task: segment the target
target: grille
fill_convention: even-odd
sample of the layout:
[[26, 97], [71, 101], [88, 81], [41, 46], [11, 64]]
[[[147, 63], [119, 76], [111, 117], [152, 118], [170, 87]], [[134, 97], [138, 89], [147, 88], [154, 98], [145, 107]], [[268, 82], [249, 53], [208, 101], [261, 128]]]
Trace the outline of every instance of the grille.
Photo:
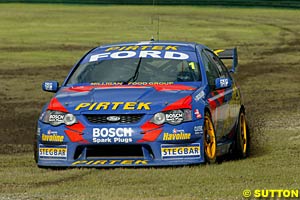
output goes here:
[[[125, 124], [130, 123], [135, 123], [139, 122], [139, 120], [145, 115], [143, 114], [128, 114], [124, 115], [85, 115], [85, 116], [89, 122], [99, 124], [116, 123], [121, 123]], [[116, 121], [109, 121], [107, 118], [112, 116], [117, 117], [121, 118], [120, 119]]]
[[91, 146], [87, 147], [86, 152], [86, 158], [89, 159], [108, 158], [144, 158], [142, 147], [141, 145], [104, 145], [100, 146]]

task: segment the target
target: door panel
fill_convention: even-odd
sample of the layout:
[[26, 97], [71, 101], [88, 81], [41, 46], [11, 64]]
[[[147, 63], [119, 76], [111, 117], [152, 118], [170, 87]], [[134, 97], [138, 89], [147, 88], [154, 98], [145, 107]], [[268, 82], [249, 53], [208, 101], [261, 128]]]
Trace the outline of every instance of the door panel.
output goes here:
[[230, 114], [230, 104], [232, 97], [232, 89], [230, 88], [226, 88], [228, 89], [223, 89], [212, 91], [209, 96], [208, 101], [211, 109], [213, 122], [214, 122], [217, 133], [217, 139], [219, 140], [228, 133], [231, 125], [229, 114]]
[[[221, 139], [225, 136], [231, 131], [233, 123], [231, 115], [233, 116], [231, 105], [232, 101], [233, 91], [233, 87], [229, 87], [225, 89], [220, 89], [216, 90], [213, 84], [216, 78], [228, 78], [232, 79], [226, 70], [226, 68], [222, 62], [218, 58], [214, 53], [208, 50], [205, 50], [205, 54], [208, 59], [207, 64], [206, 71], [208, 82], [210, 86], [211, 92], [208, 101], [211, 108], [212, 116], [215, 126], [217, 134], [217, 140]], [[213, 71], [217, 71], [217, 77], [216, 75], [212, 76], [211, 73]]]

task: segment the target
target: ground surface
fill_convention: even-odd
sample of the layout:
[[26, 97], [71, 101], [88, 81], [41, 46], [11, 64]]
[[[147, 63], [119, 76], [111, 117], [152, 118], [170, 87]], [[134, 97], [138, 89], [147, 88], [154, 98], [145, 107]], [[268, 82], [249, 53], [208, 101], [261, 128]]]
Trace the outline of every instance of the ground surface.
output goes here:
[[[242, 190], [247, 189], [299, 189], [300, 143], [300, 37], [299, 10], [261, 9], [198, 7], [173, 7], [97, 6], [0, 4], [0, 160], [0, 199], [179, 199], [242, 199]], [[157, 37], [157, 26], [156, 13], [160, 14], [159, 39], [169, 40], [193, 41], [205, 44], [212, 48], [221, 48], [237, 46], [239, 50], [240, 66], [236, 76], [243, 92], [248, 117], [252, 132], [252, 151], [249, 159], [237, 161], [226, 161], [219, 165], [147, 169], [116, 169], [106, 170], [92, 169], [52, 170], [38, 169], [34, 163], [31, 145], [35, 131], [36, 120], [43, 104], [50, 99], [51, 94], [41, 92], [41, 83], [45, 80], [53, 79], [62, 81], [73, 64], [89, 49], [100, 44], [121, 41], [148, 40], [153, 35]]]

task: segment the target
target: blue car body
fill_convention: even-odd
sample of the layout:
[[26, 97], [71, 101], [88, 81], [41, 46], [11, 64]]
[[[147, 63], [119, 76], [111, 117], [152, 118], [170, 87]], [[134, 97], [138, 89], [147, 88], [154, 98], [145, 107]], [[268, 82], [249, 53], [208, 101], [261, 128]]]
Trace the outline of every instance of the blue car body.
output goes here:
[[[227, 70], [221, 65], [223, 72], [219, 72], [219, 77], [208, 77], [206, 63], [211, 62], [218, 71], [218, 65], [213, 62], [214, 57], [222, 58], [216, 55], [226, 50], [218, 50], [214, 52], [205, 46], [194, 43], [149, 41], [147, 42], [125, 43], [101, 46], [93, 49], [75, 64], [75, 65], [60, 88], [56, 81], [46, 81], [43, 85], [43, 90], [56, 92], [53, 98], [44, 107], [38, 121], [35, 148], [35, 156], [38, 167], [85, 167], [150, 166], [181, 165], [197, 164], [206, 162], [204, 129], [206, 112], [208, 113], [213, 123], [216, 141], [216, 157], [229, 153], [235, 144], [237, 128], [240, 114], [244, 110], [239, 89]], [[122, 82], [111, 81], [69, 84], [71, 78], [80, 64], [116, 59], [129, 58], [147, 58], [147, 56], [164, 59], [186, 59], [187, 57], [197, 63], [200, 76], [198, 81], [182, 81], [140, 82], [136, 81]], [[170, 123], [157, 124], [153, 123], [153, 118], [156, 113], [169, 113], [161, 115], [168, 118]], [[236, 50], [228, 56], [235, 61], [231, 70], [234, 71], [237, 63]], [[215, 84], [212, 89], [209, 79], [213, 79]], [[182, 112], [189, 119], [184, 122]], [[62, 119], [68, 117], [69, 121], [64, 123]], [[49, 121], [56, 123], [54, 126]], [[177, 123], [180, 119], [182, 123]], [[170, 122], [175, 121], [175, 125]]]

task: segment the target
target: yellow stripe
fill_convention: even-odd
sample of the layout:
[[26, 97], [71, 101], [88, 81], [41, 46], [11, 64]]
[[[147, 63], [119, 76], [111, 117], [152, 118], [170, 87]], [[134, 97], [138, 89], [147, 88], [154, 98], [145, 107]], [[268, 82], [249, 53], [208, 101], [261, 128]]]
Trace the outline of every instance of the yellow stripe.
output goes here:
[[214, 53], [217, 55], [222, 52], [226, 50], [218, 49], [220, 50], [214, 50]]

